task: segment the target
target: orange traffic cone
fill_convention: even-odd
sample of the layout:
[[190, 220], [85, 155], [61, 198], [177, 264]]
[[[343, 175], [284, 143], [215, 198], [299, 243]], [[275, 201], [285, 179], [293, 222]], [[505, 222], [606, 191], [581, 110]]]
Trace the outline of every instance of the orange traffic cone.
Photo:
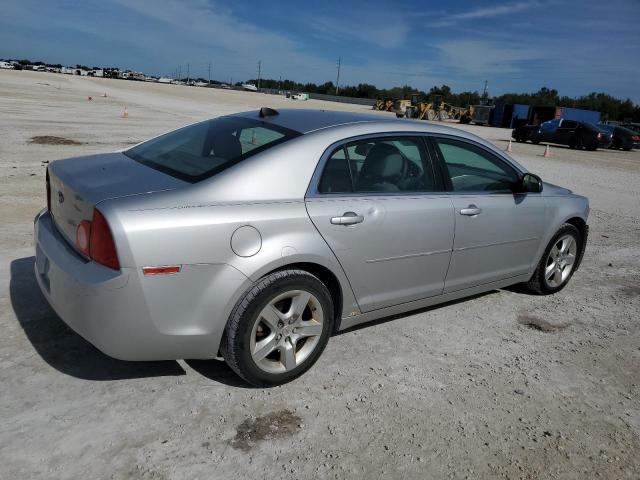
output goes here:
[[128, 110], [126, 106], [125, 105], [122, 115], [123, 118], [128, 118]]
[[544, 158], [549, 158], [551, 157], [549, 144], [547, 144], [543, 155]]
[[506, 152], [507, 152], [511, 153], [512, 151], [512, 140], [510, 139], [507, 147], [506, 148]]

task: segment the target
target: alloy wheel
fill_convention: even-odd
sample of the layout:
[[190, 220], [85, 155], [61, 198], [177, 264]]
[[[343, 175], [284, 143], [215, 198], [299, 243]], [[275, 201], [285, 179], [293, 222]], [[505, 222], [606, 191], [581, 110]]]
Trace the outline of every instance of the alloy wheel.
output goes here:
[[251, 356], [256, 365], [262, 370], [269, 373], [278, 373], [289, 372], [304, 362], [311, 354], [319, 343], [323, 330], [324, 313], [318, 299], [312, 294], [304, 290], [291, 290], [278, 295], [270, 301], [260, 312], [251, 332], [250, 345]]
[[558, 239], [550, 251], [546, 261], [544, 278], [548, 286], [552, 288], [558, 288], [568, 279], [574, 267], [577, 253], [577, 243], [574, 236], [567, 234]]

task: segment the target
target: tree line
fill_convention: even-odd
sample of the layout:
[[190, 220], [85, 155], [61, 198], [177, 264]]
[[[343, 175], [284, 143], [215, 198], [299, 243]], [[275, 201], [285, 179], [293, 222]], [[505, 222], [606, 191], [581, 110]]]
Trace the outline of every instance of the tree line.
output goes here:
[[[409, 85], [387, 89], [379, 89], [374, 85], [366, 83], [361, 83], [354, 86], [342, 86], [339, 90], [340, 96], [374, 99], [409, 99], [410, 95], [416, 93], [426, 100], [438, 94], [447, 103], [457, 106], [477, 105], [489, 101], [495, 103], [566, 107], [593, 110], [601, 112], [603, 122], [608, 120], [640, 122], [640, 106], [635, 104], [629, 99], [621, 100], [603, 92], [594, 92], [578, 97], [560, 96], [557, 90], [543, 87], [536, 92], [528, 93], [506, 93], [489, 99], [488, 94], [481, 94], [477, 91], [466, 91], [454, 93], [448, 85], [434, 86], [427, 92], [415, 88]], [[314, 83], [300, 83], [290, 80], [260, 79], [260, 88], [297, 91], [302, 92], [335, 95], [336, 91], [335, 84], [331, 81], [318, 85]], [[248, 81], [257, 85], [257, 78]]]

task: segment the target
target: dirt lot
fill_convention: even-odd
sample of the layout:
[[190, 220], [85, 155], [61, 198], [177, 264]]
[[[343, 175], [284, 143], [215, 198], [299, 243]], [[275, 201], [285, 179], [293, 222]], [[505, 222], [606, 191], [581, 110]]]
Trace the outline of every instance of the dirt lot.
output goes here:
[[[317, 365], [299, 380], [277, 389], [252, 389], [241, 383], [223, 363], [215, 361], [128, 363], [109, 359], [68, 329], [46, 304], [33, 279], [32, 219], [45, 203], [44, 183], [45, 161], [123, 148], [156, 134], [207, 117], [266, 106], [365, 110], [361, 107], [313, 101], [298, 102], [260, 94], [0, 70], [0, 279], [0, 478], [134, 478], [157, 479], [198, 478], [563, 478], [640, 478], [640, 152], [579, 152], [552, 146], [552, 159], [542, 158], [543, 146], [514, 144], [514, 157], [550, 182], [566, 186], [591, 198], [591, 237], [583, 265], [564, 292], [551, 297], [534, 297], [510, 289], [388, 320], [334, 336]], [[507, 130], [466, 126], [504, 148], [511, 132]], [[130, 118], [121, 118], [125, 104]]]

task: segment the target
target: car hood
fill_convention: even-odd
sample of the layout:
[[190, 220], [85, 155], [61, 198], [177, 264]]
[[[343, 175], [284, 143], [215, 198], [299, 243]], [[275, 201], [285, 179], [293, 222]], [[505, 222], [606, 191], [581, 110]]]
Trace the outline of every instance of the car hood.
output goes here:
[[121, 152], [86, 156], [51, 162], [49, 168], [50, 174], [76, 194], [95, 205], [99, 202], [107, 199], [166, 190], [170, 190], [188, 185], [188, 183], [165, 174], [144, 165], [132, 159]]
[[566, 188], [555, 185], [547, 182], [543, 182], [543, 193], [549, 195], [569, 195], [573, 193], [572, 191]]

